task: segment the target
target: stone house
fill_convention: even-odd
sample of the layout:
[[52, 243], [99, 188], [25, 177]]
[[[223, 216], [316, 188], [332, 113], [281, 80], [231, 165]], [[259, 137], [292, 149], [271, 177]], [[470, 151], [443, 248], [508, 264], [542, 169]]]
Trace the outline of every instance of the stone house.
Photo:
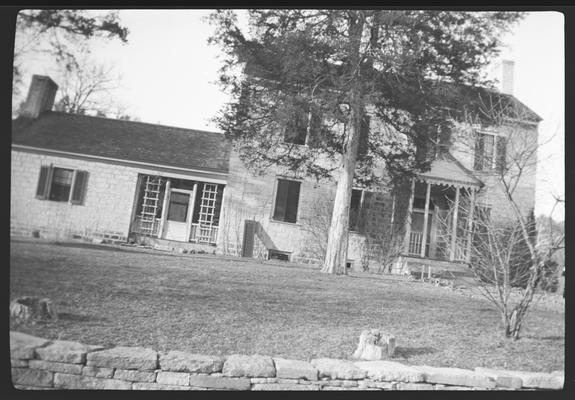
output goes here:
[[51, 111], [58, 86], [48, 77], [34, 75], [27, 99], [18, 118], [12, 123], [11, 195], [11, 234], [51, 238], [72, 238], [110, 242], [145, 241], [153, 245], [165, 245], [172, 241], [189, 243], [188, 247], [195, 247], [212, 252], [217, 240], [220, 209], [227, 181], [229, 150], [221, 134], [137, 122], [55, 112]]
[[[519, 154], [523, 157], [529, 150], [537, 149], [538, 128], [541, 118], [512, 95], [513, 63], [503, 62], [501, 91], [487, 91], [493, 108], [503, 113], [496, 124], [487, 126], [460, 119], [453, 121], [456, 125], [449, 144], [435, 148], [436, 155], [429, 171], [417, 175], [408, 186], [393, 193], [388, 188], [372, 191], [357, 187], [352, 190], [347, 267], [355, 269], [387, 270], [392, 272], [449, 270], [453, 273], [468, 273], [472, 222], [479, 215], [489, 215], [493, 218], [504, 219], [513, 214], [496, 174], [499, 169], [513, 164], [513, 157]], [[277, 169], [259, 176], [247, 170], [233, 151], [230, 157], [230, 171], [222, 218], [223, 224], [219, 245], [223, 252], [249, 257], [276, 258], [306, 263], [320, 263], [323, 256], [335, 190], [334, 181], [317, 181]], [[531, 152], [512, 193], [523, 214], [529, 213], [535, 206], [536, 152]], [[284, 140], [307, 146], [306, 129], [294, 134], [285, 133]], [[370, 119], [370, 130], [382, 129], [373, 115]], [[455, 93], [451, 106], [456, 108], [459, 93]], [[249, 71], [257, 77], [258, 72]]]
[[[183, 249], [199, 248], [223, 254], [308, 263], [321, 263], [335, 190], [334, 182], [310, 180], [279, 168], [259, 175], [248, 170], [221, 134], [120, 120], [66, 114], [50, 111], [57, 86], [49, 78], [35, 76], [22, 115], [13, 122], [11, 210], [11, 234], [16, 235], [52, 236], [125, 242], [130, 240]], [[439, 153], [428, 172], [421, 173], [401, 192], [353, 190], [348, 255], [348, 268], [382, 268], [382, 254], [396, 254], [391, 271], [443, 269], [466, 273], [470, 238], [462, 233], [473, 220], [473, 210], [497, 218], [509, 215], [504, 196], [493, 174], [516, 141], [537, 141], [537, 128], [540, 118], [511, 95], [505, 94], [505, 99], [521, 112], [506, 120], [504, 125], [487, 129], [461, 124], [451, 147]], [[523, 212], [528, 213], [535, 205], [535, 168], [534, 164], [516, 185], [515, 196]], [[468, 213], [461, 205], [467, 201], [473, 205]]]

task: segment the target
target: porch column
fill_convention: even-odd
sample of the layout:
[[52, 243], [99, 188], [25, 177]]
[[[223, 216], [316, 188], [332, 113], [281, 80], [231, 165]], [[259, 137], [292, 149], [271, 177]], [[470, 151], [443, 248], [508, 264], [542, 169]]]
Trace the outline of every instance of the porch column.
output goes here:
[[475, 190], [471, 188], [471, 196], [470, 209], [468, 213], [467, 229], [466, 258], [466, 262], [470, 264], [471, 258], [471, 250], [472, 238], [473, 220], [474, 216], [475, 198]]
[[459, 199], [460, 191], [459, 187], [456, 187], [456, 192], [453, 217], [452, 225], [452, 229], [450, 253], [450, 261], [453, 261], [455, 258], [455, 251], [457, 231], [457, 221], [458, 217]]
[[162, 207], [162, 213], [159, 227], [158, 232], [158, 238], [162, 239], [163, 235], [163, 231], [165, 223], [165, 220], [167, 216], [167, 210], [170, 192], [171, 182], [172, 181], [168, 178], [166, 181], [164, 197]]
[[424, 218], [423, 231], [422, 246], [420, 254], [421, 257], [425, 257], [425, 251], [427, 243], [427, 239], [428, 219], [429, 208], [430, 196], [430, 190], [431, 186], [430, 183], [425, 183], [427, 184], [426, 191], [426, 196], [425, 207]]
[[411, 229], [412, 215], [413, 203], [414, 199], [415, 181], [416, 180], [412, 179], [411, 184], [411, 191], [409, 200], [407, 213], [405, 221], [406, 221], [406, 229], [404, 241], [404, 251], [409, 254], [409, 246]]

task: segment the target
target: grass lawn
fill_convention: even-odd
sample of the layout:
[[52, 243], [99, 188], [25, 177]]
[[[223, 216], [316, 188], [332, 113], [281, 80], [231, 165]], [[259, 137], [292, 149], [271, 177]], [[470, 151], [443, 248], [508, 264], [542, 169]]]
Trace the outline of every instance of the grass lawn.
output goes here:
[[258, 354], [308, 360], [319, 357], [350, 358], [356, 348], [361, 330], [379, 328], [396, 335], [397, 361], [408, 364], [473, 368], [477, 366], [548, 372], [564, 368], [565, 312], [532, 309], [528, 316], [521, 341], [513, 342], [503, 338], [498, 312], [486, 300], [469, 298], [429, 284], [386, 276], [357, 273], [341, 277], [323, 274], [309, 267], [271, 264], [205, 255], [180, 256], [92, 246], [65, 245], [13, 240], [11, 246], [10, 298], [31, 295], [50, 298], [57, 306], [59, 320], [53, 323], [10, 327], [12, 329], [47, 338], [78, 341], [88, 344], [143, 346], [161, 351], [176, 350], [215, 355]]

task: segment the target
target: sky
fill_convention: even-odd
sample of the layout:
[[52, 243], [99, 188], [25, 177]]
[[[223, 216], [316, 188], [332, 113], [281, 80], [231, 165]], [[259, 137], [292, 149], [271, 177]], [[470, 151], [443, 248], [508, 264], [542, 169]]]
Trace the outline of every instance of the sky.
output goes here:
[[[118, 100], [127, 106], [127, 113], [146, 122], [196, 129], [218, 130], [212, 120], [226, 100], [226, 96], [215, 83], [221, 62], [218, 49], [206, 43], [214, 28], [203, 19], [210, 10], [120, 10], [121, 23], [130, 30], [127, 44], [122, 44], [117, 41], [97, 41], [92, 48], [94, 58], [112, 67], [122, 77], [120, 86], [115, 91]], [[515, 61], [514, 95], [543, 118], [539, 128], [540, 149], [537, 174], [536, 215], [542, 214], [549, 215], [554, 204], [553, 195], [564, 197], [564, 21], [563, 14], [556, 12], [531, 12], [505, 39], [506, 45], [501, 57]], [[32, 74], [57, 75], [50, 63], [34, 60], [29, 63], [24, 80], [27, 87]], [[560, 207], [554, 210], [553, 217], [557, 220], [564, 220], [564, 209]]]

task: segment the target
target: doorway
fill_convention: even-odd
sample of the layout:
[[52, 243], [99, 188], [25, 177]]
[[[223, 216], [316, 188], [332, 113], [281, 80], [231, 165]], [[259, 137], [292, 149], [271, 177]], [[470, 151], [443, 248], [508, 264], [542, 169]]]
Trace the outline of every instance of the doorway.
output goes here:
[[165, 225], [164, 238], [169, 240], [184, 241], [188, 241], [190, 230], [191, 221], [193, 213], [193, 207], [195, 195], [195, 186], [193, 190], [175, 189], [171, 189], [169, 197]]

